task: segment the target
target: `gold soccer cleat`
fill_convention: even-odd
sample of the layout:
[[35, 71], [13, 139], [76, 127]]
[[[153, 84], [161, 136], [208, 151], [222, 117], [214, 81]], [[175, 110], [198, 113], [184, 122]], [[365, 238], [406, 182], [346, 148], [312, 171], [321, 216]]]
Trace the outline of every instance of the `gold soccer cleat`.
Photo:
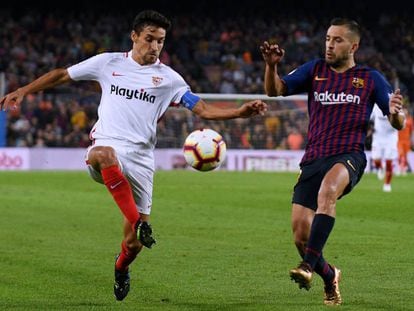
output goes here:
[[331, 284], [325, 284], [324, 293], [324, 304], [327, 305], [338, 305], [342, 304], [342, 298], [339, 289], [339, 283], [341, 279], [341, 270], [333, 266], [331, 266], [334, 271], [335, 275], [333, 280]]
[[298, 267], [291, 270], [290, 269], [290, 274], [291, 280], [293, 280], [297, 283], [299, 284], [299, 289], [304, 288], [307, 290], [309, 290], [311, 286], [312, 277], [313, 273], [311, 268], [308, 263], [303, 262], [301, 263], [300, 263]]

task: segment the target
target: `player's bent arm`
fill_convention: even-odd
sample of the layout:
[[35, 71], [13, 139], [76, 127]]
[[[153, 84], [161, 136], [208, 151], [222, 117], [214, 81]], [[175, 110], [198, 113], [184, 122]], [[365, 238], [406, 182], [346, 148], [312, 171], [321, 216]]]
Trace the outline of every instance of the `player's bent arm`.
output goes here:
[[403, 101], [402, 103], [403, 98], [401, 94], [400, 89], [396, 89], [394, 93], [390, 95], [389, 104], [389, 109], [390, 113], [388, 117], [390, 123], [395, 129], [400, 130], [404, 127], [405, 121], [405, 115], [403, 111]]
[[285, 84], [281, 79], [278, 74], [276, 65], [274, 66], [270, 66], [266, 63], [265, 72], [264, 83], [264, 87], [266, 95], [273, 97], [279, 96], [285, 94], [286, 90], [286, 88]]

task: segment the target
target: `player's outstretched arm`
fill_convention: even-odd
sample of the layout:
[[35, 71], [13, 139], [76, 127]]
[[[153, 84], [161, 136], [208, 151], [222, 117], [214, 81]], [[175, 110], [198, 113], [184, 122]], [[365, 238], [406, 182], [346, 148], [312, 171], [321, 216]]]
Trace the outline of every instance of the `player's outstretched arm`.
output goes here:
[[204, 119], [219, 120], [223, 120], [237, 118], [246, 118], [251, 117], [257, 115], [264, 115], [267, 110], [267, 104], [260, 100], [256, 100], [244, 103], [241, 107], [235, 108], [221, 108], [213, 105], [207, 104], [204, 100], [200, 99], [194, 107], [192, 111], [200, 117]]
[[47, 89], [52, 88], [58, 85], [71, 81], [71, 79], [66, 69], [61, 68], [59, 69], [55, 69], [41, 76], [35, 80], [28, 84], [8, 94], [1, 98], [0, 103], [0, 107], [2, 110], [13, 109], [20, 105], [25, 95]]
[[395, 129], [400, 130], [404, 127], [405, 119], [405, 115], [403, 111], [403, 98], [400, 92], [400, 89], [398, 89], [390, 96], [389, 105], [390, 114], [389, 116], [389, 120], [391, 124]]

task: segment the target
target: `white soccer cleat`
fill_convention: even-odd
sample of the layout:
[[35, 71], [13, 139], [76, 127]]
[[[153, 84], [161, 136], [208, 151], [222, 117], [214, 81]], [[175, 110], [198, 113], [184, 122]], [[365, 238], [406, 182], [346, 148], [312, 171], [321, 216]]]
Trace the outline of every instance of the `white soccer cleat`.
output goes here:
[[383, 187], [383, 191], [386, 192], [391, 192], [392, 191], [391, 186], [391, 184], [384, 184]]
[[383, 180], [385, 175], [384, 170], [381, 168], [380, 167], [377, 171], [377, 176], [379, 180]]

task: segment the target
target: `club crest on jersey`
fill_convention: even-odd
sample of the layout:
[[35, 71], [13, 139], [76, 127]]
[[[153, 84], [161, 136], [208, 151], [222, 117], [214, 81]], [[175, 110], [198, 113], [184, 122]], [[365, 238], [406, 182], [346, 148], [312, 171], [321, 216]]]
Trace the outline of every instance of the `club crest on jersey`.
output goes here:
[[162, 77], [153, 76], [152, 78], [152, 82], [156, 87], [160, 85], [163, 79]]
[[352, 85], [356, 88], [363, 88], [364, 86], [364, 80], [362, 78], [354, 77], [352, 81]]

